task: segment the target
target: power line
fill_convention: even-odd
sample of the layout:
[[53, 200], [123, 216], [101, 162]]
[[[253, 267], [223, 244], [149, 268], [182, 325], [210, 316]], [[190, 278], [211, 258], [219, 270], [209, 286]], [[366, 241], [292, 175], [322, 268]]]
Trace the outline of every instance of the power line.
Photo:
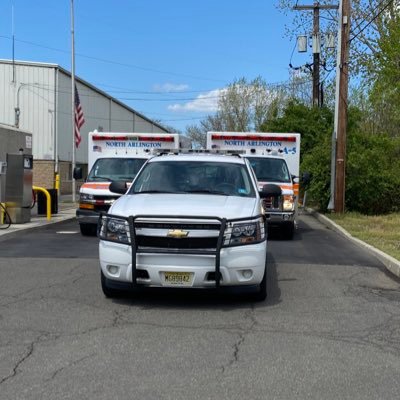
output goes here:
[[338, 21], [337, 17], [334, 16], [329, 9], [326, 10], [327, 12], [330, 16], [332, 21], [336, 22]]
[[[354, 33], [363, 23], [367, 21], [367, 19], [366, 18], [362, 18], [360, 22], [359, 22], [355, 28], [351, 29], [350, 33]], [[385, 0], [382, 0], [377, 6], [378, 9], [379, 7], [379, 6], [383, 4]]]
[[329, 70], [327, 74], [325, 76], [320, 83], [321, 84], [325, 82], [327, 80], [334, 70], [335, 69], [330, 69], [332, 70]]
[[[208, 96], [206, 92], [203, 96], [178, 98], [173, 97], [171, 98], [150, 98], [128, 97], [123, 97], [113, 98], [116, 100], [144, 101], [167, 102], [191, 101], [200, 100], [217, 99], [224, 96], [223, 92], [219, 95]], [[49, 92], [54, 92], [64, 94], [71, 94], [71, 89], [64, 87], [60, 87], [56, 91], [54, 85], [46, 84], [33, 84], [26, 88], [26, 90], [31, 91], [34, 89], [45, 90]], [[284, 82], [279, 82], [267, 84], [266, 90], [270, 90], [289, 87], [293, 85], [293, 82], [289, 81], [282, 81]], [[79, 90], [79, 94], [81, 98], [97, 98], [100, 96], [97, 94], [88, 94], [89, 90]], [[305, 79], [294, 82], [299, 85], [308, 83], [310, 79]]]
[[144, 94], [153, 95], [155, 94], [160, 95], [179, 94], [200, 93], [210, 92], [217, 89], [203, 89], [205, 90], [201, 90], [185, 91], [186, 90], [178, 91], [147, 91], [127, 90], [108, 90], [108, 92], [113, 93], [118, 93], [139, 94]]
[[143, 91], [136, 89], [132, 89], [124, 88], [119, 86], [115, 86], [97, 82], [91, 82], [95, 85], [106, 87], [114, 89], [119, 89], [117, 90], [108, 90], [107, 88], [107, 92], [114, 93], [124, 93], [147, 94], [162, 94], [166, 95], [171, 94], [178, 94], [195, 93], [199, 93], [210, 92], [217, 89], [214, 88], [212, 90], [211, 88], [207, 89], [197, 90], [170, 90], [172, 91], [165, 90], [163, 91], [159, 90], [147, 91]]
[[[164, 98], [145, 98], [123, 97], [119, 97], [114, 100], [122, 100], [143, 101], [158, 101], [162, 102], [164, 101], [168, 102], [185, 101], [192, 101], [200, 99], [214, 99], [218, 98], [224, 94], [216, 96], [209, 96], [208, 97], [206, 93], [202, 96], [185, 98], [179, 98], [173, 97], [168, 99]], [[29, 90], [33, 88], [44, 90], [48, 91], [53, 93], [53, 92], [65, 94], [71, 94], [71, 89], [62, 87], [56, 90], [55, 89], [54, 85], [46, 84], [32, 84], [26, 90]], [[80, 90], [79, 93], [80, 97], [87, 97], [97, 98], [100, 96], [97, 94], [87, 94], [88, 90]]]
[[[353, 41], [356, 38], [370, 25], [383, 13], [383, 11], [389, 7], [394, 0], [389, 0], [387, 4], [367, 23], [364, 27], [353, 36], [349, 39], [349, 42]], [[366, 19], [364, 19], [364, 20], [360, 22], [354, 30], [358, 29], [361, 25], [362, 23], [366, 22]], [[383, 0], [378, 4], [377, 8], [379, 8], [384, 2], [384, 0]]]
[[147, 101], [164, 102], [168, 102], [187, 101], [202, 100], [202, 99], [206, 100], [211, 99], [217, 99], [224, 96], [222, 93], [221, 95], [213, 96], [196, 97], [186, 98], [181, 98], [161, 99], [141, 98], [123, 97], [119, 97], [120, 100], [141, 101]]
[[[190, 78], [190, 79], [211, 81], [218, 82], [226, 82], [218, 79], [208, 78], [190, 75], [168, 71], [159, 70], [147, 67], [124, 63], [92, 56], [90, 56], [80, 53], [74, 53], [79, 57], [101, 62], [109, 64], [121, 66], [145, 71], [158, 73], [170, 75], [174, 76]], [[18, 39], [14, 39], [15, 41], [43, 48], [54, 51], [61, 52], [66, 54], [70, 54], [70, 52], [62, 49], [51, 47], [28, 41]], [[13, 40], [8, 36], [0, 35], [0, 37], [10, 40]]]
[[[84, 115], [86, 119], [91, 119], [108, 121], [115, 122], [133, 122], [133, 118], [131, 119], [126, 119], [103, 117], [105, 116], [92, 115], [85, 113]], [[155, 118], [159, 121], [171, 122], [174, 121], [182, 121], [197, 120], [205, 118], [208, 115], [202, 115], [204, 116], [195, 117], [183, 118], [165, 119], [161, 118], [161, 119], [156, 118], [152, 117], [154, 123]], [[71, 112], [68, 112], [58, 111], [58, 113], [64, 115], [71, 116]], [[153, 114], [156, 115], [158, 114]]]
[[293, 49], [291, 53], [289, 65], [290, 68], [294, 68], [292, 66], [292, 60], [294, 52], [296, 48], [297, 43], [295, 42]]

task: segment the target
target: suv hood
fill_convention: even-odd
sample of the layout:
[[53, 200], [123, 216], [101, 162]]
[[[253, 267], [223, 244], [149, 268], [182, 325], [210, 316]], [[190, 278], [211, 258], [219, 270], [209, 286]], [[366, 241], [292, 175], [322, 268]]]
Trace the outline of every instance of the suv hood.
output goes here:
[[258, 198], [231, 196], [200, 194], [173, 194], [161, 193], [159, 194], [142, 194], [124, 195], [114, 202], [109, 211], [110, 214], [122, 216], [137, 215], [145, 215], [160, 216], [164, 215], [177, 216], [211, 216], [230, 219], [250, 217], [261, 213], [261, 207]]

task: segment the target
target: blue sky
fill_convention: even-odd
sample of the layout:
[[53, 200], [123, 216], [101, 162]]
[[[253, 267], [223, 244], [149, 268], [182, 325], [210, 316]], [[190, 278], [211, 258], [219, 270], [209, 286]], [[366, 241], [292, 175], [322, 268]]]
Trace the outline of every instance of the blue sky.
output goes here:
[[[99, 87], [149, 117], [160, 121], [184, 131], [186, 125], [196, 123], [215, 108], [218, 91], [236, 78], [245, 77], [250, 80], [261, 75], [269, 84], [289, 79], [288, 66], [294, 45], [285, 35], [285, 25], [290, 25], [294, 12], [286, 16], [277, 9], [275, 0], [203, 0], [199, 1], [187, 0], [115, 0], [111, 1], [75, 0], [75, 21], [76, 75]], [[2, 0], [0, 18], [0, 58], [10, 59], [12, 55], [12, 6], [14, 6], [15, 59], [55, 63], [69, 70], [71, 66], [70, 21], [70, 0]], [[300, 55], [294, 52], [293, 64], [307, 61], [311, 55]]]

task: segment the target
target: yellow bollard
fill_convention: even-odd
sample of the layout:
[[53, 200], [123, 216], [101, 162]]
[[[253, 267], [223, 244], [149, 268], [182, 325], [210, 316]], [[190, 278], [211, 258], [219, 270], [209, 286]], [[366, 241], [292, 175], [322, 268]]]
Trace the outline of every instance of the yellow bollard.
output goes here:
[[5, 207], [5, 203], [0, 203], [0, 224], [4, 224], [4, 218], [5, 214], [3, 206], [4, 207]]
[[32, 186], [32, 189], [35, 191], [40, 191], [45, 194], [46, 198], [46, 212], [47, 220], [50, 221], [51, 219], [51, 197], [48, 191], [42, 187]]
[[55, 188], [57, 190], [61, 189], [60, 188], [60, 176], [57, 172], [55, 175], [54, 189]]

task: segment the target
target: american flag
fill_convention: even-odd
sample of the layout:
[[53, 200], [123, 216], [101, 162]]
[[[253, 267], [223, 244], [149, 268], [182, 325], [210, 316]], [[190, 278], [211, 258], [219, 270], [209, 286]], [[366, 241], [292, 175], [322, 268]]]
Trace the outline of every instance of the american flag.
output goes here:
[[78, 148], [81, 141], [82, 140], [80, 132], [80, 128], [81, 128], [85, 121], [82, 108], [81, 105], [77, 88], [75, 87], [75, 142], [76, 148]]

